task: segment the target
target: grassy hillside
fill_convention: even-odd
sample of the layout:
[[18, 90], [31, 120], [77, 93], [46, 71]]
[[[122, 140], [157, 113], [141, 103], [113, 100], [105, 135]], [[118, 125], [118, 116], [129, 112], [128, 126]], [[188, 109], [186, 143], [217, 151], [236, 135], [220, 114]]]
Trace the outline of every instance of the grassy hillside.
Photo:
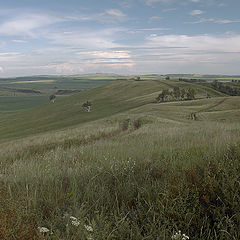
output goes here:
[[[8, 138], [21, 137], [29, 135], [68, 127], [82, 123], [92, 121], [103, 118], [148, 104], [153, 103], [161, 90], [173, 88], [175, 85], [186, 89], [190, 87], [195, 89], [197, 98], [204, 98], [207, 91], [212, 97], [217, 96], [223, 96], [225, 95], [207, 87], [191, 83], [180, 82], [161, 80], [145, 81], [123, 80], [118, 80], [111, 83], [86, 91], [80, 93], [64, 99], [58, 99], [54, 104], [50, 103], [31, 109], [9, 117], [0, 119], [0, 139]], [[92, 112], [86, 113], [81, 106], [87, 99], [93, 103]], [[173, 103], [178, 105], [179, 103]]]
[[[183, 233], [191, 239], [210, 240], [238, 240], [240, 236], [240, 161], [240, 114], [239, 97], [229, 97], [202, 85], [190, 83], [149, 79], [145, 81], [119, 80], [57, 101], [1, 119], [0, 126], [0, 194], [0, 239], [8, 240], [15, 239], [52, 239], [76, 240], [83, 239], [109, 240], [180, 239], [184, 239]], [[162, 89], [168, 89], [176, 86], [195, 88], [197, 100], [157, 103], [154, 100]], [[81, 104], [87, 100], [93, 103], [91, 113], [82, 111]], [[190, 113], [196, 113], [197, 121], [188, 119]], [[48, 228], [50, 232], [40, 233], [39, 226]], [[213, 97], [206, 100], [206, 91]], [[179, 230], [183, 231], [177, 239]]]
[[48, 99], [51, 94], [55, 94], [58, 98], [64, 96], [70, 95], [76, 92], [88, 89], [110, 82], [118, 77], [118, 75], [98, 74], [88, 74], [90, 75], [58, 76], [33, 76], [29, 77], [7, 78], [0, 78], [0, 117], [4, 115], [8, 115], [21, 110], [30, 108], [34, 106], [38, 106], [47, 103]]
[[54, 76], [35, 76], [11, 78], [0, 78], [0, 96], [4, 97], [15, 96], [26, 96], [47, 95], [56, 93], [59, 90], [84, 90], [92, 88], [112, 81], [121, 77], [126, 78], [118, 75], [104, 74], [84, 74], [86, 75]]

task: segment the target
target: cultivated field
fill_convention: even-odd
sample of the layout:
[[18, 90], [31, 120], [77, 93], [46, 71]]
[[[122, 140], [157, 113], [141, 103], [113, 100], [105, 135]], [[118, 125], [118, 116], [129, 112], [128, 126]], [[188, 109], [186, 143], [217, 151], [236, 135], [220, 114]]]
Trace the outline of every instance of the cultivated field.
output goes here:
[[[130, 79], [116, 80], [98, 87], [59, 99], [54, 104], [49, 102], [40, 106], [0, 117], [0, 182], [1, 186], [0, 205], [0, 239], [62, 239], [66, 240], [93, 239], [105, 240], [110, 239], [155, 239], [201, 239], [240, 239], [240, 122], [240, 96], [232, 97], [217, 91], [205, 84], [174, 81], [149, 78], [141, 81]], [[156, 98], [163, 89], [172, 89], [175, 87], [195, 89], [195, 100], [156, 102]], [[92, 103], [91, 112], [83, 111], [82, 104], [87, 100]], [[188, 118], [193, 113], [197, 115], [195, 120]], [[206, 93], [212, 97], [206, 99]]]

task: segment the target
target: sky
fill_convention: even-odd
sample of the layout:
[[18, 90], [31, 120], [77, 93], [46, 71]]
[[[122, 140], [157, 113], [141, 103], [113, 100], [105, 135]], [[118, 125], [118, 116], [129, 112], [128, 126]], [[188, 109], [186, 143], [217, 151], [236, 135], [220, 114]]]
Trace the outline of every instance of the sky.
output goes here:
[[63, 75], [94, 73], [142, 74], [159, 73], [157, 74], [178, 73], [207, 74], [240, 74], [240, 0], [93, 0], [0, 0], [0, 77], [10, 77], [36, 75], [48, 75], [52, 74]]

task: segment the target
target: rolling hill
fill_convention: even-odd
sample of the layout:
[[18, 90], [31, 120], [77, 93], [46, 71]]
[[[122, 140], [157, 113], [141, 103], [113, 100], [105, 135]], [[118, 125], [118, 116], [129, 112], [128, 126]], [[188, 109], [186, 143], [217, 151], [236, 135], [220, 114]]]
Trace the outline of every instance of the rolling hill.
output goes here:
[[[66, 97], [57, 100], [54, 104], [49, 102], [30, 109], [18, 111], [14, 114], [0, 116], [0, 239], [26, 239], [26, 235], [33, 239], [43, 239], [38, 229], [44, 227], [51, 230], [44, 234], [44, 239], [79, 239], [79, 235], [84, 239], [172, 239], [181, 231], [192, 239], [240, 239], [239, 204], [240, 199], [239, 188], [240, 127], [239, 122], [240, 112], [239, 97], [231, 97], [217, 91], [204, 84], [146, 78], [140, 81], [128, 80], [116, 80], [104, 85]], [[177, 86], [184, 88], [193, 88], [196, 93], [196, 100], [164, 102], [158, 104], [155, 99], [163, 89], [171, 89]], [[82, 104], [88, 100], [92, 102], [92, 112], [87, 112], [82, 109]], [[189, 117], [193, 112], [198, 119], [192, 121]]]
[[[57, 100], [54, 104], [49, 103], [30, 109], [22, 111], [14, 115], [0, 118], [0, 135], [1, 141], [8, 138], [12, 139], [44, 132], [71, 127], [83, 123], [113, 116], [113, 115], [129, 111], [138, 113], [153, 114], [153, 113], [162, 117], [178, 120], [186, 120], [186, 115], [191, 112], [200, 111], [203, 118], [205, 117], [203, 109], [218, 103], [218, 98], [227, 96], [208, 87], [198, 84], [174, 81], [172, 80], [148, 80], [144, 81], [124, 80], [116, 80], [112, 82], [68, 97]], [[171, 89], [176, 86], [183, 88], [194, 88], [197, 100], [193, 101], [175, 102], [169, 102], [158, 104], [155, 103], [155, 99], [162, 89]], [[87, 100], [92, 102], [92, 112], [86, 113], [82, 108], [82, 104]], [[213, 98], [210, 99], [204, 99], [207, 93]]]

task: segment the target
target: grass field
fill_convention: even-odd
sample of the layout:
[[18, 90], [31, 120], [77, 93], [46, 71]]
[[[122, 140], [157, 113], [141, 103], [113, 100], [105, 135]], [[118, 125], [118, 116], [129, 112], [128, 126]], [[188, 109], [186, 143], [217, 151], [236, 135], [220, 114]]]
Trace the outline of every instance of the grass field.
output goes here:
[[[55, 94], [60, 90], [85, 90], [110, 82], [118, 77], [114, 75], [90, 74], [92, 75], [66, 76], [41, 76], [25, 77], [0, 79], [0, 117], [5, 115], [9, 116], [10, 114], [18, 112], [20, 110], [31, 108], [35, 106], [39, 106], [47, 103], [50, 95]], [[63, 97], [62, 95], [57, 97], [57, 99]]]
[[[163, 89], [168, 89], [177, 86], [184, 88], [193, 87], [196, 91], [196, 97], [199, 98], [205, 97], [207, 91], [212, 97], [223, 96], [225, 95], [207, 87], [190, 83], [161, 80], [136, 81], [132, 80], [117, 80], [117, 81], [77, 94], [65, 99], [61, 99], [54, 104], [48, 103], [35, 108], [35, 109], [26, 110], [10, 117], [0, 119], [0, 129], [1, 139], [8, 138], [20, 137], [52, 130], [63, 128], [103, 118], [154, 102], [159, 93]], [[86, 115], [81, 106], [87, 100], [92, 102], [94, 111]]]
[[[154, 239], [184, 239], [183, 233], [191, 239], [240, 239], [240, 122], [240, 97], [229, 97], [204, 85], [173, 81], [149, 79], [145, 81], [119, 80], [58, 100], [54, 104], [49, 103], [0, 118], [0, 185], [2, 183], [0, 199], [0, 239], [62, 239], [66, 240], [91, 239]], [[162, 89], [167, 89], [175, 87], [194, 88], [196, 92], [196, 100], [156, 103], [155, 99]], [[92, 101], [92, 112], [84, 112], [80, 106], [87, 100]], [[190, 120], [188, 116], [194, 112], [198, 116], [196, 121]], [[37, 227], [46, 227], [50, 232], [43, 233]], [[206, 92], [212, 96], [206, 100]], [[175, 234], [181, 229], [181, 236]]]
[[2, 115], [2, 116], [14, 113], [17, 111], [25, 109], [34, 107], [39, 105], [48, 103], [49, 101], [48, 97], [44, 96], [23, 96], [21, 97], [0, 97], [0, 103], [1, 101], [0, 108], [0, 115]]

